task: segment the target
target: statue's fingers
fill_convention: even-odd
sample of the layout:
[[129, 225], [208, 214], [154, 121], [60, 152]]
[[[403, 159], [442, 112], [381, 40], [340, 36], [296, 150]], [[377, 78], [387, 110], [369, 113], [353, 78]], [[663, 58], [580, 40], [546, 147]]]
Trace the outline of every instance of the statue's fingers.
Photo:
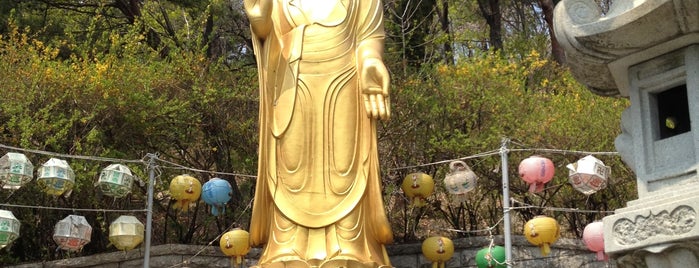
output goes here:
[[371, 118], [378, 118], [378, 105], [376, 97], [378, 95], [373, 94], [369, 95], [369, 96], [371, 107]]
[[387, 119], [386, 116], [386, 108], [384, 99], [383, 95], [379, 94], [378, 93], [376, 99], [377, 97], [378, 112], [379, 118], [383, 120]]
[[364, 104], [364, 106], [368, 116], [371, 117], [371, 106], [369, 96], [365, 94], [363, 94]]
[[389, 119], [391, 116], [391, 105], [390, 96], [388, 96], [385, 98], [386, 114], [386, 119]]

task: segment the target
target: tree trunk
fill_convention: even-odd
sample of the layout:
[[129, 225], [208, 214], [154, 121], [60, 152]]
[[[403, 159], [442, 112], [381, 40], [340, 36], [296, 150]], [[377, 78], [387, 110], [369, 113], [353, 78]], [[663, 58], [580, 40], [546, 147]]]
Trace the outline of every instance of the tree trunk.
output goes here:
[[542, 9], [542, 13], [547, 24], [550, 37], [551, 41], [551, 52], [553, 57], [556, 62], [562, 65], [566, 63], [565, 53], [563, 49], [558, 42], [554, 31], [553, 20], [553, 12], [555, 5], [561, 0], [539, 0], [539, 3]]
[[489, 35], [491, 48], [494, 50], [499, 50], [503, 49], [502, 28], [501, 10], [500, 5], [500, 0], [478, 0], [478, 4], [481, 14], [486, 21], [488, 25], [490, 31]]
[[447, 36], [447, 40], [444, 42], [442, 52], [442, 57], [446, 65], [455, 65], [454, 59], [452, 43], [452, 35], [450, 30], [449, 11], [449, 0], [441, 0], [441, 10], [438, 9], [439, 20], [441, 29], [443, 33]]

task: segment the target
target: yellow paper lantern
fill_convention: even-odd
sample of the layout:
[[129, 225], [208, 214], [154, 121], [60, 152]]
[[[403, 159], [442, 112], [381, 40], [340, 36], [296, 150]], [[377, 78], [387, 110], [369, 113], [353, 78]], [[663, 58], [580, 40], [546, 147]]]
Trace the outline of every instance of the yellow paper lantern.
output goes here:
[[111, 223], [109, 229], [109, 240], [117, 249], [126, 251], [133, 249], [144, 241], [144, 226], [135, 216], [122, 215]]
[[65, 160], [55, 158], [51, 158], [39, 168], [37, 181], [40, 187], [48, 194], [56, 196], [66, 195], [70, 195], [75, 181], [75, 173]]
[[241, 229], [237, 228], [223, 234], [220, 239], [220, 248], [224, 254], [233, 258], [232, 261], [234, 260], [236, 265], [241, 265], [245, 256], [250, 250], [250, 236], [248, 232]]
[[536, 216], [536, 217], [527, 222], [524, 226], [524, 234], [527, 240], [532, 244], [540, 247], [543, 256], [550, 254], [550, 245], [558, 239], [560, 235], [560, 228], [556, 220], [553, 218], [545, 216]]
[[402, 184], [402, 189], [407, 197], [411, 200], [411, 204], [417, 207], [421, 207], [426, 205], [426, 198], [433, 193], [434, 189], [434, 182], [431, 176], [427, 174], [423, 173], [412, 173], [407, 175]]
[[438, 236], [434, 236], [428, 238], [423, 241], [422, 246], [422, 252], [425, 257], [432, 262], [432, 268], [445, 268], [445, 263], [451, 259], [454, 253], [454, 247], [453, 242], [449, 238]]
[[200, 182], [195, 178], [185, 174], [174, 177], [171, 182], [169, 188], [171, 197], [177, 201], [173, 206], [173, 208], [183, 210], [181, 211], [188, 212], [190, 204], [198, 200], [201, 194], [202, 187]]

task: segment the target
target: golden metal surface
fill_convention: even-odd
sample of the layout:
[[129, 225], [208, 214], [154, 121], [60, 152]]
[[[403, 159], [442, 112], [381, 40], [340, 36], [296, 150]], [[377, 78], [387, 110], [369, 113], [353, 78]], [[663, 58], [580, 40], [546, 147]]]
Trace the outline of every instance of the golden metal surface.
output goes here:
[[381, 0], [244, 0], [245, 8], [250, 21], [260, 80], [260, 135], [258, 179], [250, 229], [252, 244], [265, 246], [257, 266], [264, 267], [391, 267], [383, 244], [392, 242], [393, 237], [384, 209], [381, 195], [376, 135], [376, 120], [390, 118], [389, 90], [389, 74], [382, 60], [384, 32]]

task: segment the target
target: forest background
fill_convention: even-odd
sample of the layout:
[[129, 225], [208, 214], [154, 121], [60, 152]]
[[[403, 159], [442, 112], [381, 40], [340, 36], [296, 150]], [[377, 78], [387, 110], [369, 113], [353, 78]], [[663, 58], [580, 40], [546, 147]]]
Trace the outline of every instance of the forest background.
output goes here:
[[[51, 152], [84, 157], [66, 159], [76, 172], [76, 184], [71, 196], [52, 197], [42, 192], [34, 181], [15, 191], [0, 190], [0, 208], [12, 211], [22, 224], [20, 238], [0, 252], [0, 264], [42, 261], [114, 251], [108, 240], [110, 222], [122, 214], [103, 209], [137, 210], [146, 208], [146, 184], [136, 184], [131, 194], [120, 200], [105, 196], [94, 186], [100, 171], [110, 163], [93, 158], [99, 157], [145, 161], [125, 161], [139, 179], [147, 183], [146, 155], [157, 154], [159, 162], [153, 218], [152, 245], [172, 243], [207, 245], [233, 226], [248, 229], [257, 165], [258, 82], [248, 25], [240, 0], [0, 0], [0, 154], [13, 151], [21, 147], [37, 168], [48, 159]], [[554, 216], [563, 227], [563, 237], [581, 237], [584, 226], [637, 197], [634, 175], [615, 154], [596, 156], [613, 168], [608, 188], [587, 196], [570, 187], [566, 165], [586, 155], [574, 151], [615, 152], [613, 142], [619, 131], [620, 112], [629, 105], [626, 99], [597, 96], [575, 81], [565, 66], [565, 57], [551, 31], [554, 0], [385, 0], [386, 51], [385, 60], [392, 74], [391, 89], [392, 119], [380, 124], [378, 136], [385, 203], [397, 243], [417, 242], [433, 234], [456, 237], [488, 235], [481, 231], [492, 226], [494, 234], [503, 234], [500, 148], [507, 139], [511, 198], [533, 206], [512, 210], [513, 234], [520, 234], [523, 223], [537, 215]], [[190, 212], [174, 211], [168, 189], [170, 179], [185, 172], [204, 182], [216, 176], [232, 183], [234, 194], [224, 215], [212, 216], [201, 200]], [[91, 242], [78, 253], [59, 252], [52, 238], [55, 223], [69, 214], [83, 214], [93, 227]], [[552, 159], [558, 172], [543, 192], [532, 194], [517, 174], [517, 163], [535, 153]], [[442, 183], [451, 160], [464, 160], [479, 177], [478, 188], [467, 196], [465, 202], [455, 202]], [[411, 172], [427, 172], [437, 181], [436, 190], [425, 207], [412, 207], [399, 187], [404, 177]], [[580, 213], [550, 208], [574, 208], [597, 212]], [[608, 0], [597, 1], [604, 11], [609, 7]], [[135, 216], [145, 223], [146, 213], [135, 212]], [[76, 213], [69, 208], [86, 209]]]

